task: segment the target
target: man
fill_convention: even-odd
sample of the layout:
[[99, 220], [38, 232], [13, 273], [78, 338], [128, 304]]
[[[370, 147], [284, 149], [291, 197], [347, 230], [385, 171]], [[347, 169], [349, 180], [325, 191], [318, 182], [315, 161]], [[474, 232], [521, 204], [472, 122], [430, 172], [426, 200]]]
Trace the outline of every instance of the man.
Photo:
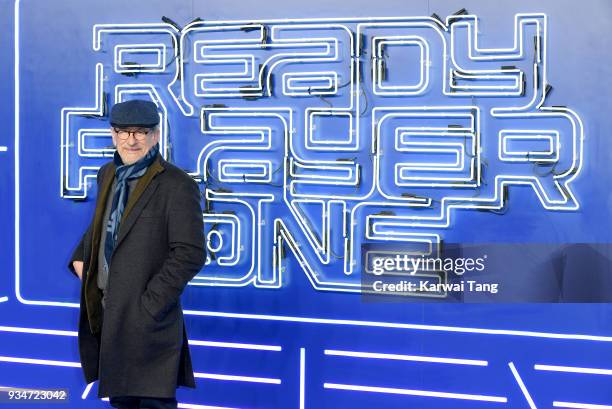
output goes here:
[[179, 385], [195, 388], [194, 378], [180, 300], [180, 296], [186, 285], [201, 269], [205, 261], [202, 210], [198, 185], [186, 173], [163, 159], [159, 152], [159, 117], [155, 104], [148, 101], [133, 100], [113, 105], [110, 115], [112, 140], [116, 150], [113, 160], [100, 168], [97, 179], [98, 193], [94, 218], [74, 252], [69, 264], [71, 271], [81, 279], [81, 294], [78, 338], [81, 363], [87, 384], [99, 379], [98, 397], [109, 397], [111, 406], [118, 408], [177, 408], [176, 389]]

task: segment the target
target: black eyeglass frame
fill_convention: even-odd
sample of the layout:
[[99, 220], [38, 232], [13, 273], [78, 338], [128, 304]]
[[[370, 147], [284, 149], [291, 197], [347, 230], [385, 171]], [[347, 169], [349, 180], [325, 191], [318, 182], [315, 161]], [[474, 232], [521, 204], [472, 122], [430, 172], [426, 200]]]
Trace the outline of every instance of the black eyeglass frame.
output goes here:
[[139, 141], [143, 141], [146, 137], [148, 135], [153, 132], [153, 128], [141, 128], [135, 131], [128, 131], [120, 128], [112, 127], [113, 131], [116, 133], [117, 137], [121, 140], [125, 140], [129, 139], [130, 134], [133, 134], [135, 139]]

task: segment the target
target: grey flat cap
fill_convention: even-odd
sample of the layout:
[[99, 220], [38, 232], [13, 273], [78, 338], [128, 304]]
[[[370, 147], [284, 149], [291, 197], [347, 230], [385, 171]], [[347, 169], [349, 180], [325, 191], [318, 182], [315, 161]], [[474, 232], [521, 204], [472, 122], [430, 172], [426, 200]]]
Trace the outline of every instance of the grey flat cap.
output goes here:
[[120, 127], [145, 127], [150, 128], [159, 124], [159, 117], [156, 104], [150, 101], [144, 100], [130, 100], [125, 102], [117, 103], [112, 107], [110, 115], [110, 122], [111, 126]]

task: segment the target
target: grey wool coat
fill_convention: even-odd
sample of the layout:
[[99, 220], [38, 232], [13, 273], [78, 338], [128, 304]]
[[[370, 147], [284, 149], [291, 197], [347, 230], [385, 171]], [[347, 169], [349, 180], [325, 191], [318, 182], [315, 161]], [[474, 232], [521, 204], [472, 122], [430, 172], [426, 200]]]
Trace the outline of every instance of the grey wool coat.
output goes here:
[[98, 195], [93, 220], [72, 255], [68, 268], [76, 275], [72, 265], [73, 260], [84, 261], [78, 330], [78, 343], [82, 369], [87, 383], [99, 379], [98, 394], [99, 398], [129, 395], [165, 398], [175, 397], [177, 386], [196, 388], [181, 304], [180, 296], [188, 282], [199, 272], [205, 261], [203, 222], [199, 188], [189, 175], [166, 161], [158, 154], [129, 196], [120, 225], [116, 247], [111, 258], [104, 312], [101, 303], [102, 293], [97, 286], [98, 253], [104, 209], [115, 174], [115, 165], [111, 161], [100, 168], [97, 179]]

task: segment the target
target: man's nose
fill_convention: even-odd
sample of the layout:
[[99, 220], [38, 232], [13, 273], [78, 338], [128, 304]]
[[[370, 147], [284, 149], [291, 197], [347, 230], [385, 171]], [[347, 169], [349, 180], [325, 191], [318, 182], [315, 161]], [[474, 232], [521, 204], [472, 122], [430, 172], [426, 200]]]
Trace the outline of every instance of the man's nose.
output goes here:
[[130, 145], [134, 145], [138, 143], [138, 141], [136, 138], [134, 133], [130, 132], [128, 135], [128, 139], [125, 141]]

